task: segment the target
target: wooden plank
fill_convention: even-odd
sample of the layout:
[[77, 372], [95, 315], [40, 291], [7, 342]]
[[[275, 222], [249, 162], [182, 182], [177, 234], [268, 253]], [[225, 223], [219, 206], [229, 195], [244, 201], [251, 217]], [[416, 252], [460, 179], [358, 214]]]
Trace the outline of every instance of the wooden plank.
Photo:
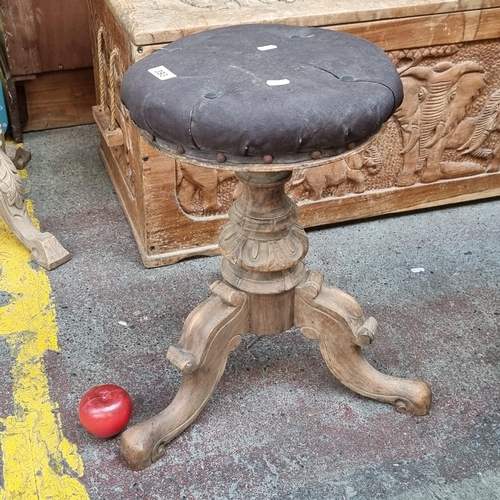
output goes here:
[[3, 27], [3, 34], [5, 38], [6, 47], [11, 74], [14, 76], [37, 73], [41, 72], [41, 67], [37, 39], [36, 25], [32, 0], [0, 0], [0, 9], [2, 13]]
[[500, 37], [500, 8], [493, 8], [481, 11], [468, 11], [456, 13], [408, 18], [394, 19], [383, 21], [365, 23], [347, 24], [333, 27], [332, 29], [348, 32], [362, 37], [375, 43], [385, 50], [393, 50], [459, 43], [470, 41], [476, 41], [496, 38]]
[[124, 31], [129, 34], [131, 41], [137, 45], [147, 45], [170, 42], [188, 34], [212, 28], [234, 24], [255, 23], [279, 23], [310, 26], [328, 26], [385, 20], [406, 17], [414, 17], [500, 7], [500, 0], [411, 0], [366, 0], [357, 3], [354, 8], [351, 0], [292, 0], [285, 3], [270, 1], [264, 4], [258, 0], [249, 0], [228, 2], [221, 0], [210, 2], [202, 0], [192, 0], [188, 2], [180, 0], [169, 0], [161, 2], [151, 2], [151, 0], [105, 0], [115, 16], [119, 20]]
[[[500, 8], [492, 8], [487, 10], [475, 11], [468, 11], [436, 15], [416, 17], [406, 17], [382, 21], [364, 22], [331, 26], [323, 26], [323, 28], [346, 32], [362, 37], [376, 44], [386, 51], [460, 43], [470, 41], [476, 41], [500, 38]], [[142, 57], [158, 49], [163, 44], [142, 47]]]
[[35, 80], [24, 82], [28, 110], [28, 120], [23, 131], [31, 131], [93, 123], [92, 105], [96, 105], [93, 72], [92, 68], [81, 69], [57, 72], [41, 73]]
[[6, 92], [6, 99], [10, 120], [10, 131], [15, 142], [22, 142], [22, 101], [20, 106], [16, 83], [13, 77], [8, 76], [5, 80]]
[[43, 72], [92, 67], [92, 57], [90, 45], [89, 18], [87, 2], [79, 0], [31, 0], [34, 8], [37, 13], [36, 20], [37, 41], [40, 58], [40, 71]]
[[420, 184], [403, 188], [390, 188], [337, 198], [324, 199], [319, 201], [300, 204], [299, 222], [305, 227], [312, 227], [327, 224], [372, 217], [386, 214], [403, 212], [437, 207], [452, 204], [500, 196], [500, 172], [436, 182], [428, 184]]
[[[460, 203], [491, 198], [500, 196], [500, 173], [469, 178], [444, 181], [427, 185], [418, 185], [402, 190], [391, 189], [334, 199], [323, 200], [319, 202], [301, 204], [298, 222], [307, 228], [335, 223], [339, 223], [423, 209], [434, 208]], [[218, 234], [228, 220], [227, 218], [207, 221], [201, 226], [203, 231], [202, 245], [171, 246], [166, 252], [148, 248], [145, 241], [139, 236], [140, 227], [136, 218], [132, 216], [121, 200], [135, 237], [144, 266], [149, 268], [173, 264], [185, 258], [202, 255], [211, 256], [219, 254], [218, 243]], [[178, 233], [177, 223], [171, 227]], [[112, 173], [113, 169], [107, 164], [108, 172]], [[123, 194], [117, 189], [118, 197]], [[174, 236], [169, 232], [169, 237]], [[201, 228], [197, 227], [196, 232]]]

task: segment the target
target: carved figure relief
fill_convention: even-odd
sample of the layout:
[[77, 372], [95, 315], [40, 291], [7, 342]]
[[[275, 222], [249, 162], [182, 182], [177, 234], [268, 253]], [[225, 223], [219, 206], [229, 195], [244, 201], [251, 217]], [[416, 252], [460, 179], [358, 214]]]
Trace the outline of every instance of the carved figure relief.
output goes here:
[[[286, 188], [290, 197], [299, 204], [317, 201], [324, 198], [354, 195], [373, 190], [402, 187], [500, 171], [500, 61], [497, 55], [500, 48], [500, 41], [485, 41], [400, 51], [389, 53], [401, 76], [405, 96], [404, 101], [387, 124], [386, 128], [371, 144], [354, 155], [313, 169], [296, 170]], [[232, 202], [240, 193], [240, 187], [232, 173], [211, 171], [184, 163], [177, 167], [177, 197], [180, 205], [186, 214], [195, 216], [224, 215]], [[200, 6], [203, 0], [184, 0]], [[258, 0], [247, 0], [254, 3]]]
[[500, 171], [500, 140], [491, 148], [482, 147], [484, 143], [493, 132], [500, 131], [500, 89], [491, 94], [478, 117], [470, 117], [462, 121], [458, 126], [449, 141], [446, 147], [455, 148], [463, 155], [469, 154], [476, 158], [486, 159], [490, 161], [487, 172], [496, 172]]
[[[176, 161], [176, 176], [177, 198], [180, 205], [186, 213], [195, 213], [201, 208], [202, 213], [206, 215], [219, 213], [227, 210], [232, 201], [241, 193], [237, 191], [238, 187], [238, 183], [232, 171], [226, 171], [196, 167], [188, 163]], [[222, 187], [225, 187], [225, 197], [222, 193]], [[227, 198], [225, 204], [223, 198]]]
[[[405, 93], [405, 99], [394, 116], [399, 126], [402, 143], [401, 155], [403, 163], [395, 184], [399, 187], [411, 186], [417, 182], [428, 183], [441, 180], [498, 171], [499, 166], [498, 151], [499, 147], [498, 134], [492, 135], [500, 129], [499, 107], [500, 91], [494, 57], [489, 58], [487, 53], [493, 49], [493, 44], [478, 43], [399, 53], [394, 63], [405, 64], [399, 69]], [[481, 54], [482, 46], [488, 50]], [[437, 57], [445, 60], [434, 62]], [[476, 107], [476, 113], [470, 113]]]
[[365, 191], [365, 181], [366, 175], [374, 175], [381, 171], [382, 165], [382, 158], [378, 150], [371, 145], [355, 155], [331, 163], [321, 167], [299, 171], [300, 173], [295, 175], [291, 183], [288, 193], [294, 201], [298, 201], [302, 199], [318, 200], [327, 195], [344, 196], [350, 183], [354, 193], [361, 193]]

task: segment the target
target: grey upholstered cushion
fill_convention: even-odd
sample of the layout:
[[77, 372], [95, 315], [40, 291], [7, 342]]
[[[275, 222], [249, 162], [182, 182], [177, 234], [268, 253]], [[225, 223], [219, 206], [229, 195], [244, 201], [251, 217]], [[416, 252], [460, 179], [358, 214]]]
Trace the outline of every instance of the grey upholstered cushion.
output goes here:
[[349, 146], [362, 142], [375, 133], [401, 103], [403, 95], [399, 75], [385, 53], [375, 45], [359, 37], [326, 29], [275, 25], [242, 25], [211, 30], [182, 38], [147, 56], [130, 67], [124, 77], [121, 87], [121, 98], [136, 125], [148, 132], [168, 147], [192, 155], [214, 159], [219, 152], [232, 158], [262, 162], [262, 155], [270, 155], [283, 161], [295, 161], [303, 155], [318, 151], [327, 156], [341, 153]]

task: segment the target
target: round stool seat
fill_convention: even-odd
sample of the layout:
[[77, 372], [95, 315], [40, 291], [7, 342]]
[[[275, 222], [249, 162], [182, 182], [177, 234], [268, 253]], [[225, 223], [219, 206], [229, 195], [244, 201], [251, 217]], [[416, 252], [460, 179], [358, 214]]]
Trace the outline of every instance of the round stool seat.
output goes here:
[[121, 86], [121, 98], [135, 124], [149, 134], [160, 148], [177, 155], [185, 155], [220, 168], [222, 163], [238, 164], [289, 164], [339, 155], [359, 145], [375, 134], [401, 103], [403, 94], [400, 76], [382, 49], [364, 39], [348, 34], [325, 29], [279, 25], [240, 25], [210, 30], [184, 37], [147, 56], [130, 67], [125, 74]]

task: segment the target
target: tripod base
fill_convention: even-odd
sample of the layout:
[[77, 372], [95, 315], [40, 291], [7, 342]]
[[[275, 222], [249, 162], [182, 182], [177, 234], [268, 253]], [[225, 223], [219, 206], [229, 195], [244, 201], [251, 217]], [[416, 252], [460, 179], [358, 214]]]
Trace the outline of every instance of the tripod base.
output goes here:
[[431, 401], [431, 392], [427, 383], [418, 380], [397, 378], [382, 374], [370, 365], [362, 354], [361, 347], [371, 344], [378, 324], [374, 318], [364, 318], [361, 308], [353, 298], [339, 289], [323, 284], [323, 275], [318, 272], [308, 272], [297, 286], [281, 293], [267, 295], [244, 292], [224, 282], [217, 282], [212, 285], [210, 297], [193, 310], [186, 320], [179, 343], [169, 348], [166, 358], [184, 374], [180, 388], [172, 403], [158, 415], [125, 431], [121, 438], [121, 457], [132, 470], [144, 469], [164, 455], [166, 444], [178, 435], [191, 424], [209, 400], [224, 371], [229, 353], [237, 347], [244, 335], [250, 332], [262, 335], [278, 333], [297, 325], [306, 337], [317, 340], [323, 357], [329, 369], [343, 384], [359, 394], [384, 402], [394, 404], [398, 411], [416, 415], [428, 414]]

